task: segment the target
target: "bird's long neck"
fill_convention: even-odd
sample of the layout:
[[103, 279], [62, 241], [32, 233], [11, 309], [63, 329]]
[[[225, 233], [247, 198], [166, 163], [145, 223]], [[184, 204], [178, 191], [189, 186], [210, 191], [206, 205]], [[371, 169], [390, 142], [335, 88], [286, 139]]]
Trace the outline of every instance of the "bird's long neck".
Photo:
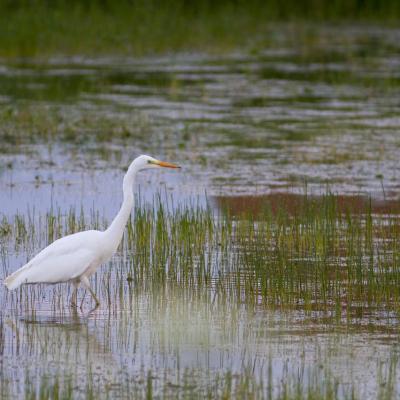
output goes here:
[[124, 177], [123, 182], [123, 202], [120, 209], [118, 213], [114, 219], [111, 224], [105, 232], [108, 237], [108, 242], [116, 249], [122, 238], [124, 232], [125, 226], [130, 215], [134, 202], [133, 191], [133, 187], [134, 181], [137, 171], [134, 164], [132, 163]]

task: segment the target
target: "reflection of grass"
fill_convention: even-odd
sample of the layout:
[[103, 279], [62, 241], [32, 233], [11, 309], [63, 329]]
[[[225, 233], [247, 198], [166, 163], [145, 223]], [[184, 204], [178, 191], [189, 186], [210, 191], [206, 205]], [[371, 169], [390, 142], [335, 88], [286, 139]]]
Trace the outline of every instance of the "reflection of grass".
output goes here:
[[269, 21], [300, 19], [314, 20], [364, 18], [379, 20], [397, 19], [400, 14], [400, 7], [395, 0], [380, 2], [369, 0], [362, 2], [355, 0], [341, 0], [333, 2], [317, 2], [313, 0], [298, 2], [291, 0], [285, 2], [274, 0], [266, 2], [255, 0], [244, 2], [222, 1], [217, 3], [208, 1], [190, 3], [182, 0], [168, 1], [148, 1], [142, 0], [133, 2], [124, 1], [116, 2], [106, 1], [84, 2], [75, 2], [59, 1], [55, 4], [43, 1], [29, 2], [2, 2], [0, 9], [0, 55], [5, 56], [21, 56], [60, 54], [92, 54], [106, 53], [145, 54], [175, 50], [202, 49], [210, 50], [231, 48], [248, 42], [259, 34], [268, 37], [265, 33]]
[[[272, 346], [291, 349], [302, 348], [301, 339], [318, 338], [318, 333], [329, 332], [324, 320], [315, 330], [290, 331], [273, 322], [272, 327], [264, 320], [256, 322], [261, 313], [243, 313], [238, 303], [213, 304], [199, 292], [183, 288], [180, 282], [175, 285], [149, 285], [131, 282], [123, 309], [117, 310], [112, 302], [109, 311], [89, 317], [89, 321], [78, 316], [76, 323], [67, 313], [50, 323], [42, 318], [47, 315], [30, 311], [29, 324], [16, 321], [14, 325], [17, 340], [1, 341], [0, 347], [6, 354], [16, 348], [19, 354], [12, 353], [19, 365], [18, 372], [13, 369], [10, 355], [4, 360], [0, 374], [0, 394], [2, 399], [15, 399], [17, 391], [24, 387], [25, 399], [74, 399], [80, 393], [87, 399], [169, 398], [248, 399], [306, 400], [333, 399], [362, 399], [358, 392], [364, 393], [360, 382], [341, 373], [337, 377], [330, 367], [338, 354], [345, 354], [342, 341], [332, 331], [326, 355], [316, 353], [312, 360], [299, 354], [293, 355], [280, 365], [279, 358], [264, 341], [272, 340]], [[398, 357], [394, 343], [392, 353], [377, 365], [374, 375], [368, 378], [368, 385], [377, 388], [377, 399], [389, 399], [397, 397], [397, 383]], [[198, 351], [199, 362], [192, 367], [181, 366], [180, 362], [167, 364], [164, 359], [180, 359], [187, 351], [188, 343]], [[138, 367], [141, 353], [149, 348], [153, 357], [162, 354], [160, 363]], [[219, 364], [201, 361], [203, 352], [223, 353]], [[142, 323], [149, 330], [144, 333], [152, 342], [141, 350], [141, 343], [147, 339], [140, 337]], [[0, 316], [0, 338], [6, 337], [8, 328]], [[359, 326], [354, 333], [368, 332], [368, 327]], [[144, 296], [147, 300], [144, 310], [139, 311]], [[341, 363], [339, 368], [345, 372], [349, 367]], [[205, 306], [204, 312], [197, 309], [196, 304]], [[260, 344], [254, 353], [254, 340]], [[26, 363], [24, 359], [36, 361], [33, 365]], [[294, 339], [293, 343], [287, 342], [292, 334]], [[355, 351], [361, 346], [356, 340]], [[345, 337], [354, 330], [346, 330]], [[145, 323], [149, 320], [154, 322], [149, 326]], [[204, 336], [197, 331], [204, 329]], [[132, 363], [137, 365], [132, 372]], [[213, 332], [219, 339], [212, 338]], [[380, 335], [386, 331], [377, 331]]]
[[[84, 399], [108, 399], [113, 398], [132, 399], [173, 399], [178, 398], [189, 399], [256, 399], [267, 398], [271, 400], [314, 400], [325, 399], [332, 400], [346, 398], [357, 399], [356, 394], [350, 385], [343, 385], [335, 380], [332, 374], [316, 366], [308, 371], [304, 359], [300, 369], [302, 373], [302, 379], [295, 373], [285, 370], [279, 382], [273, 379], [272, 370], [265, 381], [255, 376], [251, 368], [247, 368], [240, 374], [230, 370], [223, 372], [208, 373], [206, 377], [197, 370], [186, 369], [182, 375], [172, 381], [167, 377], [172, 371], [159, 371], [159, 375], [155, 375], [155, 371], [141, 371], [140, 375], [119, 372], [117, 378], [112, 381], [105, 383], [101, 382], [101, 376], [98, 372], [94, 373], [90, 370], [82, 376], [71, 376], [65, 377], [62, 369], [36, 376], [31, 376], [27, 370], [24, 381], [25, 393], [25, 399], [63, 399], [67, 400], [76, 398], [77, 389], [85, 390]], [[379, 399], [389, 398], [387, 394], [395, 394], [395, 372], [393, 368], [384, 375], [378, 377], [376, 383], [381, 389]], [[14, 398], [15, 394], [12, 383], [4, 380], [1, 391], [3, 399]], [[269, 365], [270, 371], [273, 366]]]

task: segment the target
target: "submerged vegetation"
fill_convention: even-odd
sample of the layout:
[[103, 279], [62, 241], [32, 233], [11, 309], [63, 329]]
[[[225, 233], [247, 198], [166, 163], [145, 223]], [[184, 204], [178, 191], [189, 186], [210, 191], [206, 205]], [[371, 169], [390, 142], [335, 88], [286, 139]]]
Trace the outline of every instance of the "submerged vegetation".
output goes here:
[[400, 17], [400, 6], [396, 0], [376, 1], [339, 0], [332, 2], [310, 0], [300, 1], [291, 0], [283, 2], [278, 0], [225, 1], [215, 2], [210, 1], [188, 2], [183, 0], [153, 1], [140, 0], [130, 1], [58, 1], [50, 3], [42, 0], [33, 2], [4, 0], [0, 4], [0, 57], [70, 55], [129, 54], [136, 56], [173, 51], [210, 51], [231, 50], [243, 45], [253, 47], [257, 45], [257, 41], [271, 38], [270, 26], [272, 22], [286, 20], [360, 20], [397, 21]]

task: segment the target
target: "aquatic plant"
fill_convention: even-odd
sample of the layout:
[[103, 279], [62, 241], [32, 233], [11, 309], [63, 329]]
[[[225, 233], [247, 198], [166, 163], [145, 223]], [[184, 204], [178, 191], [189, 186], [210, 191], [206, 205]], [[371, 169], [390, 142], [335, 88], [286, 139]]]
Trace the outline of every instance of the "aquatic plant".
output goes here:
[[[127, 228], [125, 237], [109, 273], [103, 272], [95, 282], [96, 290], [110, 298], [120, 298], [122, 304], [131, 284], [142, 286], [151, 284], [160, 285], [180, 284], [197, 290], [204, 289], [212, 291], [215, 301], [224, 300], [276, 307], [302, 308], [307, 311], [323, 311], [339, 319], [362, 315], [364, 311], [386, 312], [398, 310], [400, 300], [399, 241], [399, 221], [396, 215], [374, 214], [367, 201], [364, 209], [353, 213], [339, 208], [337, 196], [327, 195], [320, 198], [305, 197], [294, 212], [281, 208], [273, 210], [266, 203], [258, 214], [232, 215], [229, 210], [217, 213], [209, 206], [205, 208], [197, 205], [173, 207], [160, 201], [160, 197], [156, 197], [152, 205], [138, 206]], [[12, 248], [32, 254], [58, 237], [83, 229], [104, 227], [106, 222], [100, 223], [98, 215], [94, 215], [88, 220], [84, 214], [72, 209], [66, 214], [50, 212], [44, 216], [38, 215], [28, 220], [23, 215], [16, 215], [13, 220], [3, 216], [0, 226], [3, 244]], [[7, 266], [3, 265], [3, 274], [10, 273]]]
[[[200, 3], [188, 3], [182, 0], [160, 1], [121, 1], [117, 3], [109, 1], [77, 2], [58, 1], [51, 5], [42, 0], [31, 4], [27, 2], [11, 2], [3, 1], [0, 5], [0, 20], [1, 56], [44, 56], [64, 54], [121, 54], [145, 55], [163, 52], [192, 50], [205, 51], [230, 50], [245, 45], [253, 45], [260, 37], [271, 41], [268, 27], [275, 21], [295, 21], [358, 20], [381, 21], [385, 23], [398, 20], [400, 13], [398, 2], [391, 0], [380, 2], [369, 0], [361, 2], [354, 0], [340, 0], [330, 3], [307, 0], [300, 2], [292, 0], [283, 3], [277, 0], [237, 2], [227, 0], [216, 3], [208, 1]], [[236, 28], [232, 30], [232, 23]]]

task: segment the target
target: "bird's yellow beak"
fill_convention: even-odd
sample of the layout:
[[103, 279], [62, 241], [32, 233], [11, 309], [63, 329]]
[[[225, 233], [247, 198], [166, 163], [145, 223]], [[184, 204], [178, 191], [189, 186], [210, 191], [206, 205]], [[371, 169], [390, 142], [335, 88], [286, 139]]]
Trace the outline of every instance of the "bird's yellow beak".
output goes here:
[[152, 162], [152, 163], [161, 167], [170, 168], [181, 168], [181, 167], [175, 164], [169, 163], [170, 162], [165, 162], [157, 160], [157, 161]]

